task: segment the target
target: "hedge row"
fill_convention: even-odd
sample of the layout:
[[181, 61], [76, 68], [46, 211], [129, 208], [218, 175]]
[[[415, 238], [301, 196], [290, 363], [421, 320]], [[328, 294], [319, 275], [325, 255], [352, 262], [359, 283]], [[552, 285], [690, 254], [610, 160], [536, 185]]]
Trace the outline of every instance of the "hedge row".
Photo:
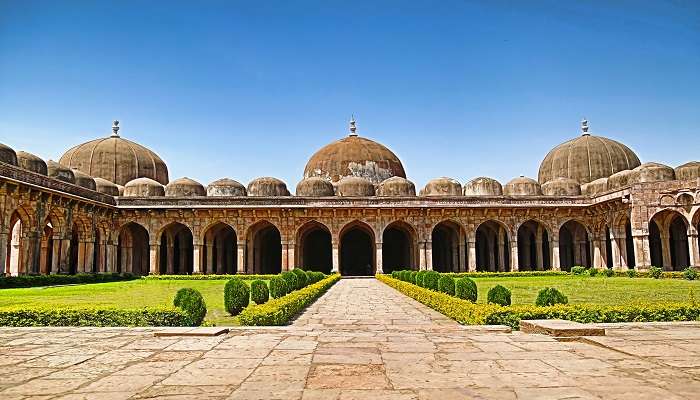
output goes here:
[[396, 289], [402, 293], [443, 314], [461, 323], [470, 325], [493, 324], [507, 325], [518, 330], [520, 319], [564, 319], [584, 323], [642, 322], [665, 321], [693, 321], [700, 320], [700, 304], [671, 303], [659, 304], [636, 304], [616, 306], [595, 305], [591, 304], [579, 305], [558, 305], [545, 307], [529, 306], [513, 306], [505, 307], [493, 304], [474, 303], [442, 293], [419, 287], [410, 283], [404, 282], [386, 275], [376, 275], [377, 279]]
[[106, 327], [133, 326], [189, 326], [193, 325], [190, 315], [182, 309], [174, 307], [131, 309], [97, 308], [64, 308], [36, 307], [19, 306], [0, 310], [0, 326], [22, 327], [35, 326], [83, 326]]
[[255, 326], [275, 326], [284, 325], [321, 295], [340, 279], [340, 275], [336, 274], [327, 277], [319, 282], [315, 283], [276, 299], [272, 299], [264, 304], [247, 306], [239, 315], [239, 320], [242, 325]]
[[81, 274], [69, 275], [58, 274], [48, 275], [34, 275], [4, 276], [0, 277], [0, 289], [11, 288], [22, 288], [61, 285], [99, 283], [121, 281], [137, 279], [137, 277], [131, 274], [105, 273], [92, 274], [82, 273]]
[[145, 276], [141, 279], [154, 280], [228, 280], [234, 278], [238, 278], [244, 280], [267, 280], [279, 275], [273, 274], [194, 274], [190, 275], [151, 275]]
[[[584, 274], [564, 271], [514, 271], [512, 272], [478, 272], [440, 273], [442, 274], [455, 277], [485, 278], [500, 277], [526, 277], [582, 275]], [[666, 279], [687, 279], [684, 275], [684, 271], [661, 271], [660, 276], [656, 276], [654, 270], [642, 271], [632, 269], [625, 271], [597, 269], [596, 272], [602, 275], [617, 277], [663, 278]], [[586, 275], [590, 275], [590, 268], [584, 268]]]

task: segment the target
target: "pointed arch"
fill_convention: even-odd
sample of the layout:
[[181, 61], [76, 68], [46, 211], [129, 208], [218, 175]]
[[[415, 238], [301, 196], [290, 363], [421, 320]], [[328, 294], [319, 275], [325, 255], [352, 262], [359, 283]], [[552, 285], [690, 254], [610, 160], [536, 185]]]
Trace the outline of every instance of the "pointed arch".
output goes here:
[[659, 211], [652, 216], [649, 223], [649, 241], [652, 265], [661, 266], [665, 269], [679, 271], [690, 266], [690, 245], [688, 235], [690, 224], [683, 214], [677, 211], [669, 209], [665, 209]]
[[235, 229], [230, 225], [224, 222], [219, 221], [215, 221], [202, 230], [201, 243], [203, 244], [201, 257], [202, 273], [219, 274], [235, 274], [238, 269], [237, 244], [238, 238]]
[[193, 271], [193, 237], [192, 230], [186, 225], [179, 222], [173, 222], [161, 228], [160, 242], [159, 273], [164, 274], [191, 274]]
[[580, 266], [589, 267], [593, 266], [592, 257], [591, 245], [589, 237], [590, 231], [583, 223], [575, 219], [570, 219], [560, 225], [559, 232], [560, 265], [562, 270], [568, 271], [574, 266]]
[[476, 265], [477, 271], [510, 271], [510, 245], [508, 228], [503, 222], [493, 219], [481, 222], [478, 226], [475, 232], [475, 241]]
[[440, 272], [459, 272], [460, 266], [464, 264], [464, 260], [460, 260], [460, 250], [459, 252], [460, 243], [463, 242], [465, 229], [463, 225], [459, 222], [451, 219], [446, 219], [434, 225], [431, 232], [431, 262], [433, 270]]
[[417, 232], [416, 228], [405, 220], [397, 220], [388, 224], [382, 231], [382, 257], [383, 273], [390, 273], [395, 270], [406, 269], [418, 270], [418, 262], [419, 256], [417, 242]]
[[517, 232], [517, 246], [518, 266], [519, 270], [544, 270], [551, 269], [550, 244], [550, 232], [544, 223], [536, 219], [529, 219], [518, 225]]
[[272, 274], [280, 273], [282, 270], [282, 250], [281, 231], [276, 225], [267, 220], [260, 220], [248, 228], [246, 236], [248, 245], [248, 250], [246, 254], [247, 264], [247, 273]]
[[318, 271], [328, 274], [332, 272], [332, 237], [330, 229], [324, 224], [315, 220], [311, 220], [301, 225], [297, 230], [295, 236], [295, 265], [304, 268], [305, 270]]
[[376, 239], [375, 232], [369, 224], [358, 220], [355, 220], [344, 225], [339, 234], [340, 270], [340, 274], [354, 276], [373, 275], [376, 271]]
[[128, 273], [132, 273], [136, 275], [148, 275], [150, 271], [150, 266], [149, 243], [150, 239], [149, 234], [146, 228], [137, 222], [128, 222], [120, 227], [118, 231], [117, 246], [117, 265], [113, 267], [115, 272]]

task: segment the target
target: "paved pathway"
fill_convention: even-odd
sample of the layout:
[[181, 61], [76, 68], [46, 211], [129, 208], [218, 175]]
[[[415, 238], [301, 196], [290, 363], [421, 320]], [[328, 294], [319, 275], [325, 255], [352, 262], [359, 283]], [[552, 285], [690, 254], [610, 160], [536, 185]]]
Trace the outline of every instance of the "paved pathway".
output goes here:
[[341, 280], [290, 327], [237, 330], [218, 338], [154, 338], [152, 329], [104, 328], [0, 328], [0, 399], [138, 399], [155, 398], [182, 399], [462, 399], [466, 398], [487, 399], [683, 399], [697, 398], [700, 391], [700, 323], [610, 325], [608, 337], [588, 338], [588, 342], [558, 342], [547, 336], [488, 332], [481, 328], [464, 328], [375, 280]]

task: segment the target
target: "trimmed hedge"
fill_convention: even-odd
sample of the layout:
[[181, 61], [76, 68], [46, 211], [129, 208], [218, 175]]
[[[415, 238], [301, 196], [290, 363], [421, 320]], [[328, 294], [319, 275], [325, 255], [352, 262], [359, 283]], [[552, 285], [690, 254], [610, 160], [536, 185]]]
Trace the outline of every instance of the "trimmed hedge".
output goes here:
[[438, 291], [454, 296], [455, 294], [455, 282], [453, 278], [448, 276], [442, 275], [444, 276], [441, 276], [438, 282]]
[[[576, 266], [571, 268], [571, 272], [561, 271], [525, 271], [503, 272], [472, 272], [450, 273], [441, 273], [445, 275], [456, 277], [462, 277], [479, 278], [483, 277], [487, 278], [504, 277], [527, 277], [581, 275], [586, 276], [589, 269], [581, 266], [579, 271]], [[623, 271], [613, 270], [613, 277], [630, 277], [653, 278], [659, 273], [654, 269], [657, 267], [651, 267], [649, 271], [642, 271], [631, 269]], [[670, 279], [684, 279], [682, 271], [660, 271], [659, 278]], [[630, 272], [633, 276], [629, 276]], [[634, 271], [632, 274], [630, 271]]]
[[62, 308], [17, 306], [0, 310], [0, 326], [20, 327], [41, 326], [83, 326], [102, 327], [143, 326], [192, 326], [191, 316], [181, 309], [174, 307], [131, 309], [97, 308], [84, 307], [80, 308]]
[[279, 275], [271, 274], [193, 274], [191, 275], [150, 275], [141, 277], [141, 279], [154, 280], [229, 280], [233, 278], [237, 278], [243, 280], [268, 280]]
[[232, 315], [238, 315], [243, 309], [249, 305], [250, 294], [248, 286], [242, 280], [235, 278], [228, 280], [224, 288], [224, 305], [227, 312]]
[[270, 294], [272, 298], [279, 298], [284, 296], [288, 293], [288, 289], [286, 281], [280, 277], [274, 276], [276, 277], [271, 278], [269, 284]]
[[558, 304], [568, 304], [568, 298], [556, 288], [551, 288], [547, 287], [539, 291], [538, 295], [534, 304], [541, 307], [550, 306]]
[[307, 272], [308, 283], [311, 284], [316, 283], [322, 280], [327, 276], [321, 272], [315, 271], [307, 271], [306, 274]]
[[251, 300], [257, 304], [263, 304], [268, 301], [270, 296], [267, 284], [261, 280], [256, 280], [251, 283], [250, 292]]
[[298, 279], [296, 274], [291, 271], [284, 271], [286, 272], [282, 272], [279, 276], [283, 279], [284, 279], [287, 285], [287, 289], [288, 293], [290, 293], [298, 289]]
[[693, 321], [700, 320], [700, 304], [673, 303], [659, 304], [634, 304], [618, 306], [606, 306], [589, 304], [583, 305], [558, 305], [546, 307], [528, 306], [513, 306], [505, 307], [493, 304], [474, 303], [441, 293], [421, 288], [411, 284], [402, 282], [385, 275], [377, 275], [377, 279], [429, 307], [463, 324], [473, 325], [492, 324], [506, 325], [518, 330], [520, 319], [564, 319], [584, 323], [646, 322], [661, 321]]
[[82, 274], [68, 275], [59, 274], [49, 275], [34, 275], [4, 276], [0, 277], [0, 289], [9, 288], [22, 288], [48, 286], [78, 284], [84, 284], [99, 283], [134, 280], [139, 278], [132, 274], [106, 273], [94, 273], [96, 274], [80, 273]]
[[182, 309], [190, 318], [191, 325], [198, 326], [202, 324], [207, 312], [206, 304], [202, 295], [198, 290], [191, 288], [180, 288], [177, 292], [174, 298], [173, 303], [174, 306]]
[[474, 281], [470, 278], [466, 277], [463, 277], [456, 280], [455, 285], [455, 296], [461, 299], [467, 300], [475, 303], [477, 301], [478, 293], [477, 287]]
[[244, 309], [239, 316], [239, 320], [242, 325], [255, 326], [275, 326], [284, 325], [302, 310], [309, 305], [340, 279], [340, 275], [334, 274], [318, 282], [279, 298], [271, 300], [264, 304], [260, 305], [252, 305]]
[[294, 269], [290, 271], [295, 274], [297, 278], [296, 289], [301, 289], [305, 287], [308, 283], [307, 281], [308, 281], [306, 272], [299, 268], [294, 268]]
[[438, 290], [438, 283], [440, 276], [439, 272], [433, 271], [426, 271], [423, 277], [423, 286], [424, 288], [436, 291]]
[[697, 280], [698, 278], [698, 271], [693, 267], [688, 267], [682, 271], [682, 274], [685, 280]]
[[416, 280], [415, 284], [420, 287], [423, 287], [424, 285], [423, 281], [426, 270], [421, 270], [417, 272], [416, 276]]
[[490, 288], [487, 294], [487, 299], [488, 303], [501, 305], [504, 306], [511, 306], [511, 291], [505, 287], [501, 285], [497, 285], [491, 288]]

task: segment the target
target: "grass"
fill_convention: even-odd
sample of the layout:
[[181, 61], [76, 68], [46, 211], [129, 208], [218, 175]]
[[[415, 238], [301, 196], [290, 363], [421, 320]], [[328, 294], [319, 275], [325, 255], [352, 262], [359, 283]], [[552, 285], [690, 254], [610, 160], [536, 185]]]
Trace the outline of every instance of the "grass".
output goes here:
[[478, 303], [486, 302], [488, 289], [498, 284], [505, 286], [512, 291], [512, 305], [518, 305], [525, 304], [530, 305], [534, 304], [538, 292], [545, 287], [555, 287], [564, 293], [568, 298], [570, 304], [579, 304], [583, 303], [617, 305], [642, 302], [647, 303], [682, 302], [689, 302], [700, 299], [700, 281], [690, 281], [678, 279], [664, 279], [612, 277], [564, 276], [550, 276], [546, 277], [511, 277], [473, 278], [478, 288]]
[[[208, 312], [205, 321], [219, 326], [228, 326], [239, 325], [237, 317], [232, 317], [224, 310], [223, 301], [223, 291], [226, 280], [150, 280], [141, 279], [132, 281], [78, 285], [9, 289], [0, 289], [0, 308], [26, 304], [41, 304], [59, 307], [82, 306], [90, 305], [123, 308], [140, 308], [146, 306], [158, 306], [171, 305], [177, 290], [184, 287], [194, 288], [201, 292], [205, 300]], [[243, 280], [249, 285], [253, 281]]]

